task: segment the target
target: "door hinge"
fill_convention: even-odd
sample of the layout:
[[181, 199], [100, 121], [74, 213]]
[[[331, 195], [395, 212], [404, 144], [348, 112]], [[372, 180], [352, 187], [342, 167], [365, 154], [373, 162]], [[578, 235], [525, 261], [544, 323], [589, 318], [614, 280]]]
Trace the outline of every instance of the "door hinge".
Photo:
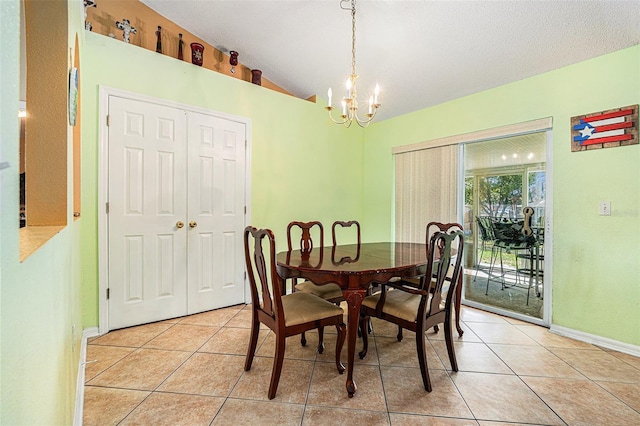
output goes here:
[[110, 298], [110, 288], [107, 288], [106, 294], [107, 298], [108, 301]]
[[106, 213], [109, 214], [109, 202], [107, 202], [106, 205]]
[[110, 116], [111, 115], [107, 114], [106, 119], [106, 125], [109, 126], [110, 126]]
[[247, 212], [247, 208], [248, 207], [244, 206], [244, 213], [246, 216]]

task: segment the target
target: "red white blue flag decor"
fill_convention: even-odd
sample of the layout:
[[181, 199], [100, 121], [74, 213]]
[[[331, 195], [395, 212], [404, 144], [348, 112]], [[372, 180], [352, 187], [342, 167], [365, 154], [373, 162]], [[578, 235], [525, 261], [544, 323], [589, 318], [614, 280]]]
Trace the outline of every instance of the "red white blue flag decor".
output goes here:
[[631, 106], [573, 117], [571, 119], [572, 152], [603, 148], [625, 146], [639, 143], [638, 138], [638, 105]]

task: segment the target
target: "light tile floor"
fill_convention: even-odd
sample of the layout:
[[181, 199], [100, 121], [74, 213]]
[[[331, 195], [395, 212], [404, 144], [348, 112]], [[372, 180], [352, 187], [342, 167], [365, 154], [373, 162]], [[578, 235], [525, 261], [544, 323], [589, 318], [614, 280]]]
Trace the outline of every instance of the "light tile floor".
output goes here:
[[307, 332], [308, 345], [301, 348], [299, 336], [289, 337], [283, 371], [276, 398], [269, 402], [267, 394], [274, 349], [273, 334], [267, 329], [261, 330], [257, 354], [250, 372], [243, 372], [251, 316], [249, 308], [243, 305], [116, 331], [90, 340], [87, 349], [84, 425], [326, 425], [344, 424], [383, 425], [491, 425], [524, 424], [547, 425], [640, 425], [640, 358], [608, 350], [552, 334], [544, 328], [463, 306], [462, 313], [464, 335], [454, 341], [460, 372], [451, 372], [442, 333], [427, 331], [428, 362], [433, 388], [431, 394], [423, 391], [413, 334], [406, 331], [403, 342], [396, 342], [396, 326], [374, 320], [369, 352], [364, 360], [356, 359], [354, 376], [359, 389], [353, 399], [347, 398], [344, 376], [337, 373], [332, 355], [335, 344], [335, 330], [325, 330], [325, 354], [316, 354], [317, 332]]

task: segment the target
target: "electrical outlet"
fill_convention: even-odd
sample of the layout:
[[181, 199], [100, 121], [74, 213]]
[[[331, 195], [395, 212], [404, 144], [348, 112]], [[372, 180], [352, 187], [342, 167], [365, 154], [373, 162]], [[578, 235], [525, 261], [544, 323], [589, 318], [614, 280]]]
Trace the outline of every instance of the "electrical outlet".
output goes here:
[[600, 201], [599, 206], [599, 214], [603, 216], [610, 216], [611, 214], [611, 208], [610, 201]]

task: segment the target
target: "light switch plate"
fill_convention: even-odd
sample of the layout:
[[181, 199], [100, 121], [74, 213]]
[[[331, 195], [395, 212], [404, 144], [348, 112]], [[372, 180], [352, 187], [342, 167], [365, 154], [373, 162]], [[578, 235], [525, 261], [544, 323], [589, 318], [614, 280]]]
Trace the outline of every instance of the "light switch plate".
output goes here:
[[610, 201], [600, 201], [599, 206], [599, 214], [603, 216], [610, 216], [611, 214], [611, 210]]

